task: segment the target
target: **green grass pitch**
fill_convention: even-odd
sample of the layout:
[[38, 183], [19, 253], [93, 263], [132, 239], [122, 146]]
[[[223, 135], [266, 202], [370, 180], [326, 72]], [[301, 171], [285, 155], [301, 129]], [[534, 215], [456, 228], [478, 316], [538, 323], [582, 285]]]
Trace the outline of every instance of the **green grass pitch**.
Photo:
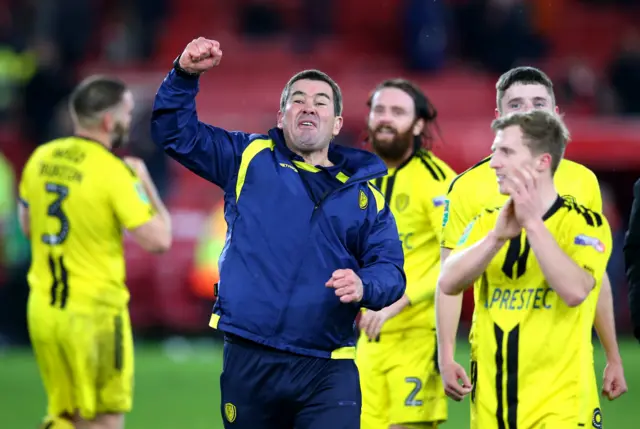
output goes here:
[[[174, 341], [164, 345], [138, 343], [136, 347], [136, 369], [134, 411], [127, 417], [126, 429], [222, 429], [219, 399], [219, 374], [221, 370], [222, 353], [219, 346], [211, 343]], [[30, 350], [12, 350], [0, 354], [0, 427], [7, 429], [32, 429], [36, 428], [45, 411], [45, 398], [35, 363]], [[637, 429], [640, 403], [640, 345], [630, 339], [622, 339], [620, 347], [624, 361], [629, 391], [624, 397], [614, 402], [602, 401], [604, 427], [610, 429]], [[460, 403], [450, 402], [448, 428], [468, 428], [468, 401]], [[460, 362], [468, 362], [468, 348], [462, 340], [459, 344], [458, 357]], [[604, 363], [602, 349], [596, 347], [596, 365], [598, 374], [602, 373]]]

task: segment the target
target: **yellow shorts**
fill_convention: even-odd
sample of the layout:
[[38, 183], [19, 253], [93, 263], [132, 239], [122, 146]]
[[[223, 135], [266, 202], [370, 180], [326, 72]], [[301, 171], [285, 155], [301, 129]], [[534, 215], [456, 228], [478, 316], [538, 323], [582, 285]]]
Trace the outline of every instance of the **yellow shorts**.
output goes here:
[[403, 332], [382, 334], [379, 342], [369, 340], [363, 332], [357, 344], [356, 362], [360, 373], [362, 395], [362, 412], [361, 423], [362, 429], [388, 429], [390, 425], [444, 422], [447, 418], [447, 405], [446, 398], [437, 367], [436, 334], [435, 330], [415, 330]]
[[130, 411], [132, 404], [133, 376], [134, 365], [133, 344], [130, 320], [127, 308], [119, 309], [99, 307], [93, 308], [69, 307], [62, 309], [50, 307], [48, 297], [32, 292], [29, 297], [28, 306], [28, 325], [31, 341], [48, 398], [48, 415], [52, 417], [79, 412], [84, 419], [90, 420], [100, 413], [124, 413]]
[[478, 383], [477, 374], [477, 366], [472, 360], [470, 372], [474, 389], [471, 395], [471, 429], [501, 429], [509, 427], [508, 419], [510, 413], [517, 416], [517, 429], [603, 429], [603, 422], [599, 399], [599, 392], [594, 372], [588, 375], [589, 379], [585, 381], [583, 387], [576, 389], [575, 397], [558, 398], [545, 391], [528, 399], [520, 397], [517, 403], [531, 405], [524, 410], [508, 410], [506, 404], [502, 408], [502, 423], [498, 422], [496, 402], [496, 391], [493, 385], [482, 380]]

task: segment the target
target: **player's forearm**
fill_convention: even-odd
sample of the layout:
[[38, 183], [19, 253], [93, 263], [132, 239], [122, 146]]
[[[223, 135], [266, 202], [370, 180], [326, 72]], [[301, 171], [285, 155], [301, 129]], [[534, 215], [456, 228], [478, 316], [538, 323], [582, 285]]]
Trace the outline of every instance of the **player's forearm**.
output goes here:
[[568, 306], [573, 307], [582, 303], [596, 284], [592, 275], [579, 266], [561, 249], [556, 240], [541, 220], [526, 227], [527, 238], [548, 284]]
[[142, 181], [146, 191], [148, 195], [152, 206], [162, 221], [166, 228], [166, 233], [171, 235], [172, 229], [172, 224], [170, 215], [165, 205], [160, 197], [156, 187], [150, 177], [145, 177]]
[[227, 185], [231, 175], [235, 173], [237, 155], [243, 148], [243, 142], [242, 133], [230, 133], [223, 129], [214, 127], [200, 122], [197, 115], [195, 99], [198, 92], [198, 79], [183, 77], [172, 71], [163, 82], [158, 90], [154, 103], [151, 122], [151, 136], [155, 144], [163, 149], [165, 153], [199, 176], [223, 188]]
[[456, 337], [461, 313], [463, 294], [453, 296], [445, 295], [436, 288], [436, 313], [438, 361], [442, 363], [454, 360]]
[[410, 303], [409, 299], [406, 294], [401, 297], [401, 298], [391, 305], [387, 307], [386, 308], [388, 315], [389, 318], [395, 317], [398, 314], [406, 307], [411, 304]]
[[[460, 319], [463, 299], [463, 294], [451, 296], [445, 295], [436, 287], [435, 295], [436, 315], [437, 332], [438, 354], [438, 361], [442, 367], [445, 362], [454, 360], [456, 337]], [[441, 247], [441, 266], [443, 266], [453, 250], [449, 248]]]
[[598, 299], [594, 325], [601, 343], [605, 351], [607, 361], [611, 363], [617, 363], [621, 362], [621, 357], [619, 352], [619, 348], [616, 336], [615, 321], [613, 310], [613, 302], [611, 286], [609, 279], [606, 273], [603, 278], [602, 285]]
[[[168, 143], [178, 137], [183, 137], [197, 131], [198, 119], [195, 100], [199, 90], [199, 81], [197, 77], [188, 78], [171, 71], [161, 84], [156, 94], [152, 112], [151, 131], [155, 142]], [[182, 144], [187, 145], [193, 143], [183, 139]]]
[[438, 287], [441, 292], [447, 295], [457, 295], [469, 288], [476, 279], [481, 276], [491, 261], [504, 245], [505, 241], [497, 238], [492, 231], [484, 238], [469, 248], [448, 257], [443, 266], [438, 283]]

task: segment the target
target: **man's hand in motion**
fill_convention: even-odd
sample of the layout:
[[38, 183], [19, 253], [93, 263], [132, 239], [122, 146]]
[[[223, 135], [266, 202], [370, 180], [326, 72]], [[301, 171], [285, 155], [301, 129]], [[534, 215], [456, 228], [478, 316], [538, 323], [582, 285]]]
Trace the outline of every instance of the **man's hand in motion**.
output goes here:
[[201, 74], [214, 67], [220, 63], [222, 57], [222, 53], [219, 42], [199, 37], [188, 44], [179, 59], [179, 64], [181, 68], [190, 73]]
[[608, 363], [604, 371], [604, 379], [602, 391], [602, 394], [610, 400], [614, 400], [624, 394], [628, 390], [624, 374], [622, 363]]
[[362, 314], [359, 324], [360, 329], [364, 331], [369, 339], [373, 340], [379, 335], [384, 324], [391, 316], [388, 307], [378, 311], [368, 310]]
[[455, 361], [451, 360], [445, 363], [441, 362], [440, 365], [440, 372], [445, 392], [447, 396], [456, 401], [460, 401], [468, 394], [472, 391], [472, 384], [466, 373], [465, 369]]
[[393, 318], [399, 314], [403, 309], [412, 304], [406, 294], [394, 303], [378, 311], [368, 310], [362, 315], [359, 324], [359, 328], [363, 330], [371, 340], [376, 339], [379, 335], [383, 326], [388, 320]]
[[325, 285], [335, 289], [335, 294], [339, 297], [341, 302], [344, 303], [360, 302], [363, 297], [363, 285], [362, 281], [354, 271], [350, 269], [340, 269], [335, 271]]

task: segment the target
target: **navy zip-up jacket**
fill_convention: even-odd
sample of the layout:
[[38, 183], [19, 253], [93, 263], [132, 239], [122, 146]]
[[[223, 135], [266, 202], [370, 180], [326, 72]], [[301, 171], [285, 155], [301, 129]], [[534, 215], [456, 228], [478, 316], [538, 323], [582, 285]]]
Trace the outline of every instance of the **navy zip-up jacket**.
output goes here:
[[[396, 302], [405, 292], [404, 258], [395, 221], [381, 194], [368, 181], [386, 175], [387, 169], [381, 159], [370, 152], [331, 144], [329, 154], [330, 159], [339, 161], [349, 174], [338, 174], [337, 178], [343, 183], [319, 201], [313, 200], [299, 170], [312, 171], [316, 168], [291, 155], [285, 144], [281, 130], [274, 128], [265, 135], [231, 132], [202, 123], [197, 118], [195, 101], [199, 80], [182, 77], [172, 70], [162, 83], [156, 95], [151, 125], [153, 139], [173, 158], [196, 174], [222, 188], [225, 201], [225, 218], [228, 228], [224, 249], [219, 260], [220, 281], [210, 326], [270, 347], [302, 355], [326, 358], [353, 358], [355, 354], [355, 319], [361, 307], [377, 310]], [[326, 283], [336, 269], [353, 269], [363, 281], [364, 295], [359, 304], [343, 304]]]

